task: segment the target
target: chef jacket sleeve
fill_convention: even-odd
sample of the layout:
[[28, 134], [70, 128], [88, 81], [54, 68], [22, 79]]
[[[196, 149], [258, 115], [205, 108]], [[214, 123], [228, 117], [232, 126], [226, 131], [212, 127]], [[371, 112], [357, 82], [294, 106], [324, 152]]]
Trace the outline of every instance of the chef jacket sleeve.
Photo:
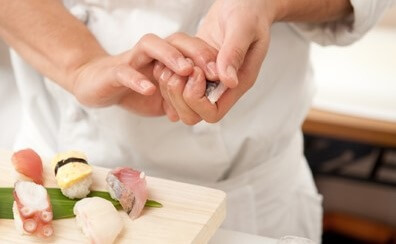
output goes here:
[[386, 9], [393, 5], [396, 1], [396, 0], [351, 0], [351, 4], [353, 8], [353, 13], [349, 16], [337, 21], [322, 23], [292, 23], [291, 26], [306, 39], [317, 43], [321, 45], [348, 45], [354, 42], [360, 38], [374, 26]]

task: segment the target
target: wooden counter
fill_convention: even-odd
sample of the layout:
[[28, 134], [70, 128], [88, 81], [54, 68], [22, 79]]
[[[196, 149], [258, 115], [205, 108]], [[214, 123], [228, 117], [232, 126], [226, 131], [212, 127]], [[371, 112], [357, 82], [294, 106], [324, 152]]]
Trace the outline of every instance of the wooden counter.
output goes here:
[[303, 132], [309, 134], [330, 137], [338, 139], [360, 142], [385, 147], [392, 147], [396, 148], [396, 122], [391, 122], [358, 117], [313, 108], [309, 113], [303, 125]]

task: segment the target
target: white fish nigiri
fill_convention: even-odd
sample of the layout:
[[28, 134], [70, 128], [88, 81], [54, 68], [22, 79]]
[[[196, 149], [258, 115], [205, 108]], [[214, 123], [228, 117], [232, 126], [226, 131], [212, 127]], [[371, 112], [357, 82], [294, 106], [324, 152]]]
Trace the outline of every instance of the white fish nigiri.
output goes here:
[[108, 244], [113, 243], [123, 228], [123, 221], [120, 215], [116, 209], [111, 202], [102, 198], [98, 197], [91, 197], [89, 198], [85, 198], [81, 200], [76, 203], [73, 210], [76, 217], [77, 225], [81, 228], [83, 233], [90, 239], [91, 243], [98, 244]]
[[16, 181], [14, 189], [14, 200], [13, 208], [14, 222], [17, 229], [21, 234], [37, 235], [37, 236], [46, 238], [53, 235], [52, 221], [53, 217], [52, 208], [47, 191], [43, 186], [29, 181]]
[[213, 104], [214, 104], [219, 100], [222, 95], [228, 88], [228, 87], [223, 84], [225, 83], [219, 82], [207, 81], [206, 88], [206, 93], [205, 93], [209, 101]]
[[127, 167], [119, 167], [109, 172], [106, 179], [108, 186], [110, 195], [115, 199], [119, 201], [123, 208], [129, 215], [133, 219], [139, 217], [144, 207], [148, 197], [148, 193], [147, 186], [144, 173]]

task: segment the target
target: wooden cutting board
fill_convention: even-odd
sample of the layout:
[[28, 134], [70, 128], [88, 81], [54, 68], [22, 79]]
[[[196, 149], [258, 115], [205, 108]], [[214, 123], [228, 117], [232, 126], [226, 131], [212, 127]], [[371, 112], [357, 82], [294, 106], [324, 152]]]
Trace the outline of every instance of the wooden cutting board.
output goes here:
[[[200, 186], [183, 183], [151, 177], [146, 177], [149, 193], [149, 199], [156, 200], [163, 204], [163, 208], [144, 208], [142, 216], [135, 220], [130, 220], [124, 211], [120, 211], [123, 217], [125, 223], [123, 231], [118, 237], [115, 243], [136, 243], [140, 244], [149, 243], [170, 243], [174, 244], [199, 243], [207, 243], [217, 229], [225, 218], [225, 193], [221, 191]], [[0, 243], [88, 243], [88, 239], [83, 235], [80, 229], [76, 226], [74, 218], [57, 220], [53, 221], [54, 231], [54, 235], [51, 239], [45, 240], [35, 237], [17, 234], [13, 220], [0, 219]], [[0, 151], [0, 187], [13, 187], [15, 180], [23, 178], [14, 169], [10, 160], [11, 152]], [[92, 190], [106, 190], [105, 178], [109, 170], [104, 168], [94, 167]], [[55, 179], [52, 171], [48, 167], [44, 167], [45, 187], [56, 187]]]

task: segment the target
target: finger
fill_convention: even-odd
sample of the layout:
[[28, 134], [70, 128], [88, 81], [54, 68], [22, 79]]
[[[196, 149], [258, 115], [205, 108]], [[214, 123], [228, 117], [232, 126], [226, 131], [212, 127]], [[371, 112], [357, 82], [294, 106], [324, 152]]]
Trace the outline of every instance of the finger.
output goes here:
[[175, 73], [170, 79], [168, 85], [168, 94], [171, 102], [173, 106], [176, 110], [180, 118], [185, 124], [189, 125], [193, 125], [197, 123], [202, 120], [200, 116], [191, 109], [185, 102], [183, 96], [183, 91], [185, 87], [186, 79], [188, 78], [179, 76]]
[[133, 90], [143, 95], [151, 95], [155, 92], [156, 88], [154, 84], [145, 76], [129, 66], [130, 65], [124, 64], [123, 65], [119, 65], [115, 67], [113, 71], [115, 75], [116, 80], [120, 86], [124, 86]]
[[[180, 119], [175, 109], [172, 105], [168, 95], [167, 88], [168, 81], [170, 77], [173, 73], [161, 63], [157, 61], [156, 61], [154, 66], [153, 73], [153, 74], [155, 78], [158, 82], [160, 86], [160, 88], [161, 94], [164, 99], [163, 104], [163, 108], [169, 120], [173, 122], [177, 122]], [[193, 65], [193, 61], [191, 59], [187, 58], [186, 60]]]
[[163, 108], [167, 116], [170, 121], [175, 122], [179, 121], [180, 118], [179, 117], [175, 109], [164, 100], [163, 103]]
[[164, 100], [164, 108], [168, 117], [171, 121], [177, 121], [179, 118], [175, 109], [173, 106], [171, 101], [168, 95], [168, 86], [169, 80], [173, 74], [171, 70], [164, 66], [159, 65], [159, 68], [164, 68], [161, 70], [159, 70], [157, 76], [159, 75], [158, 80], [158, 82], [161, 94]]
[[156, 80], [159, 81], [161, 74], [161, 73], [163, 70], [165, 66], [161, 63], [159, 61], [155, 61], [153, 71], [153, 75]]
[[205, 73], [207, 79], [215, 81], [219, 79], [217, 69], [216, 60], [217, 54], [217, 50], [201, 39], [197, 37], [191, 37], [186, 34], [182, 33], [175, 33], [166, 39], [175, 47], [183, 53], [183, 55], [192, 59], [194, 64], [202, 69]]
[[223, 44], [221, 45], [217, 59], [217, 66], [220, 79], [227, 87], [233, 88], [237, 86], [238, 82], [238, 71], [244, 62], [245, 57], [251, 45], [251, 44], [255, 42], [255, 31], [253, 27], [249, 28], [247, 27], [252, 26], [250, 22], [246, 23], [247, 22], [246, 18], [241, 18], [237, 16], [232, 16], [227, 22], [225, 28], [225, 32]]
[[183, 93], [183, 97], [187, 105], [194, 111], [203, 119], [208, 122], [216, 122], [217, 118], [217, 108], [216, 104], [212, 104], [205, 95], [206, 91], [206, 82], [205, 75], [201, 69], [197, 67], [194, 67], [194, 71], [190, 76], [185, 86]]
[[193, 67], [186, 59], [183, 54], [170, 44], [166, 41], [153, 34], [147, 34], [143, 36], [129, 55], [130, 64], [134, 67], [139, 68], [150, 63], [154, 60], [158, 60], [174, 72], [181, 76], [185, 76], [189, 75], [192, 71]]
[[127, 94], [124, 96], [122, 98], [118, 103], [120, 106], [136, 114], [142, 115], [145, 116], [160, 116], [165, 115], [165, 113], [162, 104], [162, 98], [159, 93], [159, 91], [157, 91], [151, 96], [145, 96], [138, 94]]

